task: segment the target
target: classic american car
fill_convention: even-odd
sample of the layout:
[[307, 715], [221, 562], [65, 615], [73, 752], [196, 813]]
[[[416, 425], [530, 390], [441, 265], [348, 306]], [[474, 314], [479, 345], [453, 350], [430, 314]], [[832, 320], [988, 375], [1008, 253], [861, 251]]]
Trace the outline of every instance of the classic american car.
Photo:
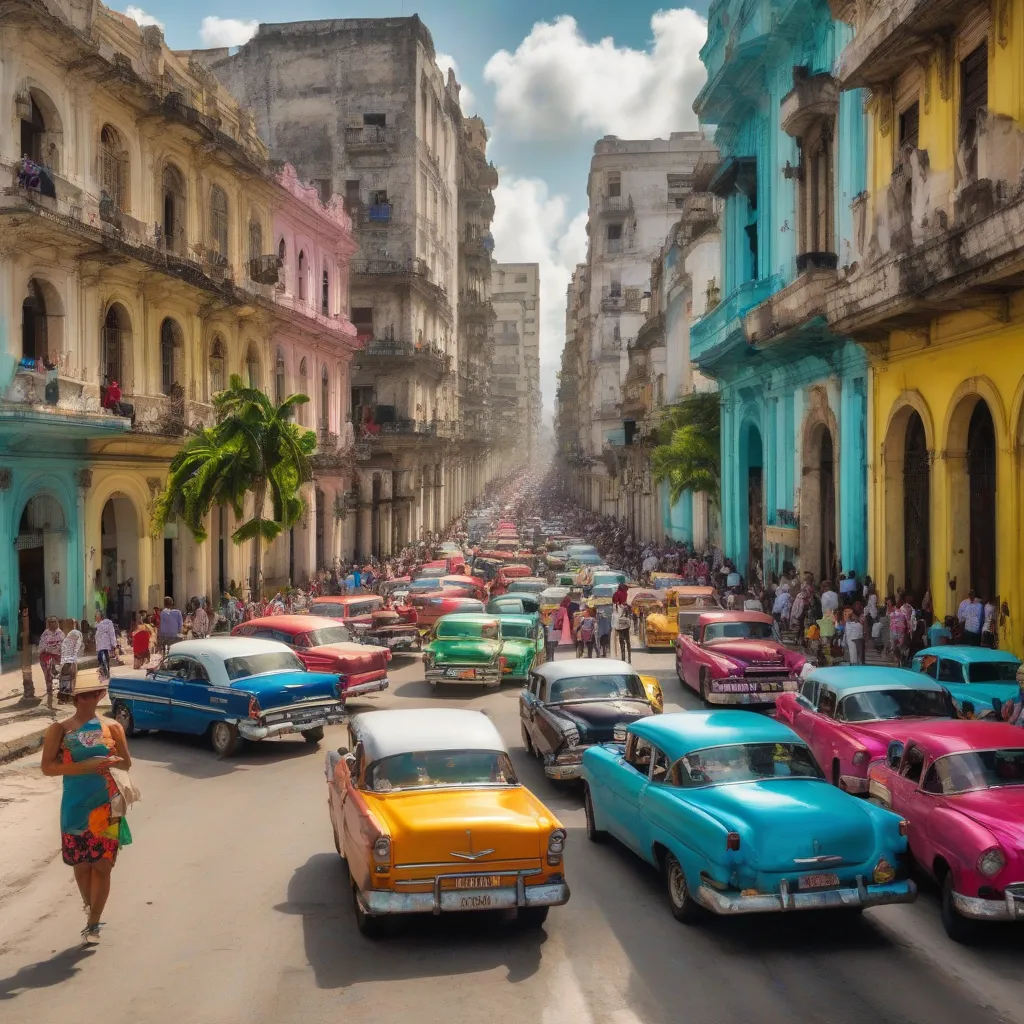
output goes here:
[[542, 620], [545, 625], [549, 624], [552, 616], [557, 608], [570, 591], [568, 587], [549, 587], [538, 595]]
[[676, 587], [685, 586], [687, 581], [684, 577], [675, 573], [655, 572], [650, 574], [650, 587], [658, 591], [666, 591]]
[[520, 694], [520, 714], [523, 742], [528, 752], [541, 758], [546, 776], [557, 781], [580, 778], [582, 754], [589, 746], [612, 741], [627, 723], [662, 711], [663, 702], [659, 684], [651, 677], [641, 678], [629, 663], [608, 659], [577, 659], [551, 662], [535, 667], [530, 674], [527, 686]]
[[438, 589], [460, 591], [465, 595], [485, 603], [489, 596], [487, 584], [479, 577], [463, 575], [448, 575], [441, 578], [437, 581]]
[[309, 672], [295, 653], [283, 643], [254, 638], [222, 637], [174, 643], [158, 669], [111, 677], [109, 689], [113, 717], [123, 726], [127, 735], [153, 730], [208, 736], [215, 752], [224, 758], [235, 752], [242, 739], [259, 740], [299, 732], [308, 743], [315, 744], [323, 738], [325, 725], [344, 721], [343, 682], [335, 672]]
[[1014, 700], [1018, 692], [1016, 677], [1021, 661], [1010, 652], [966, 645], [948, 645], [926, 648], [915, 655], [911, 668], [935, 680], [950, 692], [955, 706], [964, 717], [995, 717], [995, 702]]
[[481, 685], [487, 687], [500, 687], [505, 664], [503, 658], [503, 642], [499, 617], [481, 612], [448, 614], [439, 619], [433, 628], [430, 641], [424, 649], [423, 662], [425, 679], [433, 685], [440, 683]]
[[786, 647], [779, 638], [772, 617], [764, 613], [750, 612], [717, 611], [700, 613], [693, 635], [681, 630], [675, 642], [677, 675], [684, 684], [697, 691], [707, 704], [761, 704], [775, 702], [783, 693], [797, 691], [801, 673], [806, 663], [804, 656]]
[[519, 593], [512, 595], [502, 595], [490, 598], [485, 609], [490, 614], [524, 614], [535, 616], [538, 621], [540, 620], [540, 603], [538, 595]]
[[342, 682], [344, 699], [388, 688], [387, 668], [392, 655], [386, 650], [353, 642], [348, 628], [332, 619], [313, 615], [280, 615], [258, 618], [240, 623], [232, 631], [232, 635], [275, 641], [291, 647], [309, 671], [334, 673]]
[[955, 712], [950, 696], [940, 685], [921, 674], [902, 669], [883, 667], [842, 666], [813, 669], [802, 681], [799, 692], [782, 694], [776, 704], [776, 716], [794, 729], [811, 748], [833, 784], [851, 793], [864, 794], [868, 788], [868, 767], [871, 762], [884, 756], [891, 741], [903, 741], [919, 727], [933, 719], [952, 718]]
[[450, 590], [438, 590], [412, 597], [410, 601], [417, 614], [419, 630], [422, 638], [427, 636], [440, 618], [446, 615], [460, 613], [478, 613], [484, 611], [484, 604], [477, 599], [468, 597], [458, 591]]
[[544, 578], [529, 576], [525, 576], [510, 581], [506, 590], [506, 594], [512, 595], [527, 594], [538, 596], [549, 587], [547, 582]]
[[335, 619], [350, 627], [356, 623], [362, 623], [372, 627], [373, 613], [384, 607], [384, 601], [382, 597], [370, 593], [354, 594], [354, 595], [319, 597], [309, 603], [309, 614]]
[[1024, 921], [1024, 735], [1019, 728], [1005, 723], [937, 720], [917, 727], [908, 742], [892, 741], [884, 759], [873, 762], [869, 769], [869, 798], [907, 818], [909, 846], [917, 865], [936, 880], [942, 892], [941, 917], [949, 937], [964, 943], [975, 937], [978, 921]]
[[684, 625], [689, 625], [704, 612], [721, 608], [714, 590], [710, 587], [677, 586], [663, 591], [664, 605], [651, 609], [646, 616], [644, 630], [648, 649], [672, 648]]
[[515, 682], [525, 684], [532, 668], [543, 660], [545, 649], [544, 632], [537, 615], [519, 615], [501, 612], [497, 616], [500, 626], [502, 641], [501, 657], [502, 663], [502, 681]]
[[704, 911], [725, 915], [837, 908], [861, 908], [915, 900], [917, 888], [908, 877], [906, 822], [886, 810], [848, 796], [828, 784], [807, 745], [784, 724], [751, 712], [719, 710], [672, 714], [635, 721], [628, 726], [624, 743], [593, 747], [583, 754], [584, 802], [588, 838], [597, 842], [609, 833], [664, 874], [671, 913], [683, 923], [698, 923]]
[[555, 815], [519, 783], [504, 742], [488, 716], [471, 710], [418, 709], [376, 711], [363, 714], [349, 722], [349, 747], [328, 753], [326, 764], [329, 814], [336, 848], [347, 863], [357, 928], [370, 938], [383, 935], [392, 915], [515, 908], [520, 926], [541, 927], [550, 906], [566, 904], [570, 896], [562, 865], [566, 834]]

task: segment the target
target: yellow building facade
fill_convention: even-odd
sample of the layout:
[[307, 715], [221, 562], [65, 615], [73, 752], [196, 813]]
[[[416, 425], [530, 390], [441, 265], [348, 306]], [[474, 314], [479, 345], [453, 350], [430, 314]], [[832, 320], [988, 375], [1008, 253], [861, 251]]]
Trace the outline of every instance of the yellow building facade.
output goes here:
[[938, 616], [954, 614], [969, 590], [1005, 605], [999, 645], [1024, 654], [1024, 512], [1022, 508], [1024, 368], [1024, 0], [900, 0], [831, 0], [834, 14], [854, 27], [854, 37], [838, 62], [841, 88], [863, 90], [871, 125], [866, 192], [853, 200], [854, 225], [863, 259], [842, 279], [829, 298], [828, 318], [835, 331], [852, 336], [868, 348], [872, 369], [868, 416], [869, 567], [881, 590], [905, 587], [917, 603], [928, 589]]

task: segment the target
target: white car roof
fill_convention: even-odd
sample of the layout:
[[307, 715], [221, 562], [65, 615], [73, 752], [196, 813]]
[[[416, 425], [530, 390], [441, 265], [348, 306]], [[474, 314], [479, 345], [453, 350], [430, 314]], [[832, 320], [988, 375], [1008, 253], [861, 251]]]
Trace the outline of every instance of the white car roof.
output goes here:
[[221, 660], [229, 658], [244, 657], [258, 654], [271, 653], [292, 650], [286, 645], [277, 641], [245, 637], [223, 637], [181, 641], [170, 646], [169, 654], [180, 655]]
[[351, 722], [351, 730], [356, 740], [363, 743], [368, 765], [383, 758], [405, 753], [447, 750], [473, 750], [506, 751], [506, 746], [493, 722], [482, 712], [460, 709], [420, 709], [369, 711], [359, 715]]

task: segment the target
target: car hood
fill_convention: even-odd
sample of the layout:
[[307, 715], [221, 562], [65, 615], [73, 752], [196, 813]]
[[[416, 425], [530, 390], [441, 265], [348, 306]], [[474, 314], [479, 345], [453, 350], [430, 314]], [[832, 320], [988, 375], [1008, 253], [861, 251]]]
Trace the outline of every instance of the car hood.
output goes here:
[[232, 689], [254, 695], [263, 709], [295, 703], [317, 698], [338, 696], [337, 689], [339, 682], [338, 673], [308, 672], [293, 671], [265, 674], [238, 680], [231, 684]]
[[[729, 830], [741, 834], [741, 855], [747, 863], [761, 871], [792, 871], [802, 869], [793, 861], [820, 856], [841, 856], [844, 864], [859, 864], [869, 860], [877, 845], [872, 808], [820, 779], [780, 779], [771, 781], [729, 784], [679, 792], [679, 799], [706, 812]], [[809, 864], [806, 869], [810, 873], [819, 869]]]
[[549, 711], [556, 716], [572, 723], [577, 729], [580, 744], [604, 743], [613, 741], [615, 726], [621, 724], [626, 725], [652, 714], [652, 708], [646, 700], [634, 699], [605, 700], [548, 706]]
[[946, 798], [947, 806], [954, 808], [988, 830], [1007, 847], [1007, 853], [1024, 848], [1024, 785], [972, 792]]
[[791, 651], [783, 645], [774, 641], [738, 638], [715, 641], [705, 646], [705, 651], [713, 657], [722, 659], [742, 668], [757, 668], [774, 669], [801, 665], [805, 659]]
[[436, 639], [427, 646], [426, 650], [438, 663], [453, 662], [490, 662], [502, 649], [502, 642], [480, 638], [454, 638], [450, 639]]
[[871, 753], [872, 759], [885, 755], [890, 742], [895, 741], [906, 742], [916, 726], [934, 720], [929, 718], [904, 718], [877, 722], [840, 724], [853, 741], [862, 745]]

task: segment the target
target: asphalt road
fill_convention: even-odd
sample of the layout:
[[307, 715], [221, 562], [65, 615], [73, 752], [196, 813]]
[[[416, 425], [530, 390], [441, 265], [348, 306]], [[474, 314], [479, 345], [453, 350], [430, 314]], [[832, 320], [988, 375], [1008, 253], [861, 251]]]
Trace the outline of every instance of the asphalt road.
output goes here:
[[[102, 946], [84, 951], [77, 941], [83, 919], [71, 872], [60, 862], [57, 838], [59, 781], [40, 776], [37, 756], [0, 769], [0, 1022], [12, 1024], [98, 1019], [107, 1024], [293, 1024], [354, 1019], [375, 1024], [591, 1024], [696, 1024], [918, 1022], [929, 1024], [1024, 1021], [1024, 929], [995, 928], [980, 947], [958, 948], [941, 931], [935, 894], [927, 891], [915, 905], [869, 911], [858, 921], [814, 914], [709, 921], [695, 928], [677, 924], [668, 911], [661, 880], [620, 846], [587, 843], [579, 791], [551, 784], [521, 746], [516, 689], [485, 696], [462, 690], [436, 697], [423, 681], [418, 659], [398, 659], [390, 690], [366, 708], [448, 704], [486, 709], [506, 737], [522, 780], [555, 810], [570, 833], [566, 861], [572, 898], [539, 932], [521, 933], [502, 919], [480, 914], [415, 920], [384, 941], [363, 940], [354, 927], [344, 868], [333, 851], [325, 803], [323, 750], [343, 739], [337, 728], [317, 752], [292, 739], [245, 747], [239, 757], [220, 762], [198, 740], [156, 735], [133, 740], [134, 775], [145, 796], [130, 817], [135, 843], [124, 850], [115, 871]], [[637, 654], [636, 665], [663, 678], [669, 711], [698, 704], [679, 689], [668, 655]]]

